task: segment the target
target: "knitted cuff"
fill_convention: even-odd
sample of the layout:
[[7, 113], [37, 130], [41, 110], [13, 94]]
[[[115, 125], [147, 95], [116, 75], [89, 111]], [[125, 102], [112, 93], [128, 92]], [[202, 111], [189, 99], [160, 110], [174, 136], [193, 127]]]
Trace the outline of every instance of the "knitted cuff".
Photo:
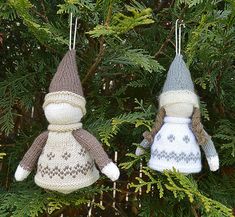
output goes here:
[[141, 147], [145, 148], [149, 148], [150, 146], [150, 144], [147, 139], [143, 139], [141, 143], [140, 144]]

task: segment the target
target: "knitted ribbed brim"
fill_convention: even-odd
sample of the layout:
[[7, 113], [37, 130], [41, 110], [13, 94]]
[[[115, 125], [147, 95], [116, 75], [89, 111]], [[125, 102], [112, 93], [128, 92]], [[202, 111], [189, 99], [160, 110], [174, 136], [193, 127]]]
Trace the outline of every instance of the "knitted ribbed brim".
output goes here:
[[59, 92], [54, 92], [46, 94], [44, 101], [43, 108], [45, 108], [48, 104], [53, 103], [67, 103], [75, 107], [77, 107], [81, 109], [84, 116], [86, 113], [86, 107], [85, 109], [86, 102], [85, 98], [77, 94], [67, 91], [57, 91]]
[[172, 90], [174, 91], [169, 91], [162, 93], [159, 97], [159, 106], [161, 107], [172, 104], [177, 103], [188, 103], [193, 105], [193, 106], [198, 108], [199, 106], [199, 102], [198, 97], [195, 93], [188, 90]]
[[50, 103], [68, 103], [74, 106], [80, 107], [84, 115], [86, 111], [85, 107], [86, 101], [84, 97], [83, 91], [80, 79], [78, 73], [76, 61], [76, 53], [74, 49], [72, 49], [67, 52], [60, 63], [54, 76], [50, 84], [49, 88], [49, 92], [45, 97], [45, 98], [43, 106], [44, 107]]

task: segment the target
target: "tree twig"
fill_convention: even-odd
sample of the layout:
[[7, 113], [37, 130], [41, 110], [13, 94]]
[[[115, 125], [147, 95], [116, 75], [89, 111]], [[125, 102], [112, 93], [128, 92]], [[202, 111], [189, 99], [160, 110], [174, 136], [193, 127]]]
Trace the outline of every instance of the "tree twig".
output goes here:
[[98, 66], [101, 61], [104, 54], [105, 49], [104, 44], [104, 37], [102, 36], [99, 41], [100, 45], [99, 48], [99, 52], [95, 60], [95, 61], [88, 70], [86, 75], [82, 81], [82, 84], [86, 83], [89, 78], [94, 74], [95, 74], [96, 70]]
[[[86, 75], [82, 81], [82, 84], [86, 83], [89, 78], [95, 74], [96, 70], [104, 55], [105, 51], [104, 41], [104, 37], [102, 35], [99, 40], [99, 52], [96, 58], [95, 57], [95, 62], [92, 64], [88, 70]], [[112, 14], [112, 4], [110, 4], [108, 9], [108, 13], [106, 19], [105, 24], [107, 27], [109, 26]]]
[[[156, 60], [158, 58], [160, 54], [162, 54], [163, 51], [171, 40], [172, 37], [174, 33], [175, 27], [173, 24], [172, 27], [166, 39], [163, 43], [159, 50], [156, 52], [154, 56]], [[181, 14], [179, 18], [180, 19], [182, 19], [183, 15], [185, 12], [187, 8], [187, 6], [185, 6], [182, 10]], [[172, 7], [175, 1], [172, 1], [171, 5], [169, 6]]]
[[43, 10], [43, 14], [42, 14], [45, 20], [45, 21], [49, 23], [48, 17], [46, 15], [46, 10], [45, 5], [43, 0], [40, 0], [40, 4], [41, 4]]
[[159, 55], [161, 54], [168, 44], [172, 37], [174, 33], [174, 27], [173, 25], [166, 39], [163, 43], [160, 48], [154, 55], [155, 59], [158, 59]]
[[195, 207], [193, 206], [191, 206], [192, 214], [193, 212], [194, 217], [199, 217], [199, 215], [198, 215]]

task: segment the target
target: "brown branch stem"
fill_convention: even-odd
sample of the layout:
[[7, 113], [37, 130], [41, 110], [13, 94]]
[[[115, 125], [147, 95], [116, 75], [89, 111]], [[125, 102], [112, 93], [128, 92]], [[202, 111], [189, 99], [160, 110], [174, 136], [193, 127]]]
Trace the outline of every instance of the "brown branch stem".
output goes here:
[[[82, 81], [82, 84], [86, 83], [88, 79], [94, 75], [98, 66], [102, 60], [103, 57], [105, 52], [104, 39], [104, 38], [102, 35], [99, 40], [99, 52], [96, 58], [95, 57], [95, 62], [92, 64], [88, 70], [86, 75]], [[107, 16], [105, 21], [105, 25], [108, 27], [109, 26], [112, 14], [112, 4], [110, 4], [108, 10]]]
[[[174, 33], [175, 27], [173, 24], [172, 27], [166, 39], [163, 43], [160, 48], [154, 55], [155, 59], [159, 59], [158, 58], [163, 51], [167, 46], [170, 41], [171, 43], [171, 39]], [[187, 4], [182, 10], [181, 15], [179, 17], [180, 21], [182, 19], [183, 15], [185, 12], [187, 8]], [[172, 1], [171, 5], [169, 6], [172, 7], [175, 1]]]
[[99, 48], [99, 52], [95, 60], [95, 61], [88, 70], [86, 75], [82, 81], [82, 84], [86, 83], [89, 78], [94, 75], [98, 66], [101, 61], [104, 54], [105, 49], [104, 44], [104, 37], [101, 37], [99, 41], [100, 45]]
[[174, 26], [173, 26], [170, 31], [166, 39], [163, 43], [160, 48], [154, 55], [155, 59], [159, 59], [158, 58], [163, 51], [166, 47], [170, 41], [174, 33], [174, 28], [175, 30]]

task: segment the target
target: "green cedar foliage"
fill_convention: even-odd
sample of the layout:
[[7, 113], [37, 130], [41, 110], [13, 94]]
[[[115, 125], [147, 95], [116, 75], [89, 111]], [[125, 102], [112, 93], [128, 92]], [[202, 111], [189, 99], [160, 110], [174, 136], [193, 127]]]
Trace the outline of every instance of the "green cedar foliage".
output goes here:
[[[0, 127], [0, 183], [0, 216], [10, 217], [59, 216], [87, 216], [89, 203], [93, 205], [93, 216], [113, 216], [172, 217], [195, 217], [204, 216], [215, 217], [232, 216], [232, 209], [235, 205], [235, 95], [235, 72], [234, 68], [235, 46], [235, 6], [233, 0], [222, 1], [200, 0], [176, 0], [164, 5], [163, 1], [79, 0], [52, 1], [39, 0], [1, 0], [0, 5]], [[94, 185], [66, 196], [38, 188], [33, 181], [34, 170], [25, 182], [17, 183], [14, 179], [14, 172], [20, 160], [35, 138], [47, 125], [42, 109], [43, 99], [48, 89], [49, 84], [59, 62], [68, 48], [69, 16], [70, 11], [78, 17], [77, 58], [79, 72], [87, 101], [87, 114], [83, 121], [84, 127], [97, 136], [111, 156], [117, 151], [122, 175], [117, 183], [118, 187], [116, 209], [112, 209], [112, 184], [108, 179], [103, 177]], [[203, 158], [203, 170], [200, 174], [185, 176], [173, 171], [160, 174], [146, 167], [149, 156], [148, 150], [142, 158], [133, 155], [142, 138], [142, 133], [151, 128], [158, 106], [156, 98], [159, 94], [165, 79], [167, 70], [174, 57], [174, 23], [177, 18], [184, 19], [186, 26], [182, 33], [182, 52], [191, 72], [200, 99], [204, 125], [213, 138], [221, 160], [221, 169], [214, 173], [209, 171], [205, 158]], [[128, 182], [129, 184], [129, 202], [125, 201]], [[139, 177], [139, 169], [141, 162], [143, 177]], [[102, 196], [103, 206], [98, 202]]]

